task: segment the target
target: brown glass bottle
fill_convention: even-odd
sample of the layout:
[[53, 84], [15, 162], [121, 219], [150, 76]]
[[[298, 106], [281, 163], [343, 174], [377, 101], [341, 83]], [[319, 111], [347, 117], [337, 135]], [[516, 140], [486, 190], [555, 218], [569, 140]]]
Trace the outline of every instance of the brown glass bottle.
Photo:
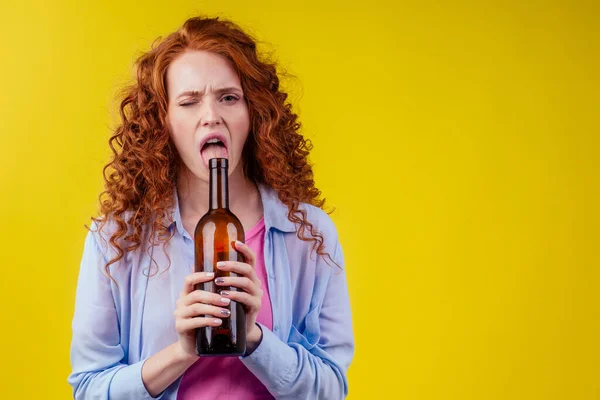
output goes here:
[[[245, 262], [243, 255], [236, 251], [232, 244], [237, 240], [244, 242], [245, 236], [241, 222], [229, 209], [228, 194], [228, 160], [224, 158], [214, 158], [209, 160], [210, 181], [209, 202], [209, 210], [200, 220], [195, 229], [195, 272], [215, 272], [215, 278], [227, 276], [237, 276], [237, 274], [217, 269], [215, 264], [219, 261], [236, 261]], [[196, 351], [199, 356], [236, 356], [245, 354], [246, 346], [245, 311], [242, 304], [232, 301], [228, 307], [231, 313], [229, 317], [222, 318], [222, 324], [217, 327], [205, 327], [196, 329]], [[236, 291], [236, 287], [227, 287], [216, 285], [214, 281], [198, 284], [196, 289], [217, 293], [223, 290]]]

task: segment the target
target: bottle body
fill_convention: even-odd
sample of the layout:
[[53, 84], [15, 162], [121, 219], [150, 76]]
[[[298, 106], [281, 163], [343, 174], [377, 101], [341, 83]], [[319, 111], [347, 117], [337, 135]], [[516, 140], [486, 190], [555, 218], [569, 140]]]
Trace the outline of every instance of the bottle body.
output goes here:
[[[211, 205], [208, 212], [201, 218], [195, 229], [195, 272], [215, 272], [215, 278], [231, 276], [238, 276], [233, 272], [219, 270], [215, 265], [220, 261], [234, 261], [245, 262], [243, 255], [234, 249], [234, 242], [238, 240], [244, 242], [245, 236], [242, 224], [239, 220], [228, 208], [227, 168], [222, 167], [223, 163], [211, 163]], [[216, 327], [210, 326], [196, 329], [196, 351], [199, 356], [236, 356], [243, 355], [246, 350], [246, 320], [245, 311], [241, 303], [232, 301], [227, 307], [231, 313], [229, 317], [222, 318], [222, 324]], [[216, 285], [214, 280], [197, 285], [196, 289], [219, 294], [223, 290], [232, 292], [238, 289], [234, 287]], [[213, 169], [213, 164], [218, 166]]]

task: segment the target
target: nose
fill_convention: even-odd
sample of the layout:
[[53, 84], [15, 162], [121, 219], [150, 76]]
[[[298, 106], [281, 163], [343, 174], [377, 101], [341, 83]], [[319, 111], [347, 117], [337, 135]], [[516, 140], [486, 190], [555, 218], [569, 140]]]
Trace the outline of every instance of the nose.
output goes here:
[[216, 105], [211, 101], [207, 100], [204, 103], [202, 108], [201, 115], [202, 126], [209, 127], [222, 124], [222, 119], [219, 113]]

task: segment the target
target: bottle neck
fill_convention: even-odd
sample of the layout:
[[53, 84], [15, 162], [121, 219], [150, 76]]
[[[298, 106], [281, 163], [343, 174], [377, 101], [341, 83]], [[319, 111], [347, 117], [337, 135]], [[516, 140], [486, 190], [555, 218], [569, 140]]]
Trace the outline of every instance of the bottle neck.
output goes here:
[[229, 203], [228, 180], [227, 168], [221, 167], [210, 168], [210, 190], [209, 197], [210, 201], [209, 208], [210, 210], [223, 209], [229, 209]]

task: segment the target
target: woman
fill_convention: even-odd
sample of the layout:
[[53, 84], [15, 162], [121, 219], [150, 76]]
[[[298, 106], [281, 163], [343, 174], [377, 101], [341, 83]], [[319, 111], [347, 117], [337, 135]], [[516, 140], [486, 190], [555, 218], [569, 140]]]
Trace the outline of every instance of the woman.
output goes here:
[[[348, 395], [346, 373], [353, 355], [353, 334], [343, 255], [334, 224], [324, 211], [307, 157], [311, 146], [298, 132], [300, 126], [280, 87], [275, 66], [257, 59], [255, 42], [233, 23], [215, 18], [192, 18], [138, 59], [136, 84], [127, 89], [120, 108], [122, 122], [109, 142], [114, 155], [105, 169], [105, 189], [101, 201], [101, 218], [95, 218], [85, 243], [78, 282], [71, 351], [72, 372], [68, 380], [73, 387], [75, 398], [145, 399], [152, 398], [175, 399], [335, 399]], [[229, 167], [230, 210], [240, 219], [246, 233], [246, 243], [235, 246], [248, 262], [219, 266], [240, 276], [215, 280], [217, 285], [238, 287], [238, 291], [212, 293], [193, 289], [196, 284], [216, 279], [207, 273], [193, 273], [194, 257], [193, 232], [198, 221], [208, 208], [209, 158], [228, 157]], [[233, 301], [242, 303], [246, 311], [247, 352], [241, 357], [199, 358], [194, 351], [194, 330], [199, 327], [218, 326], [228, 314], [224, 306]]]

